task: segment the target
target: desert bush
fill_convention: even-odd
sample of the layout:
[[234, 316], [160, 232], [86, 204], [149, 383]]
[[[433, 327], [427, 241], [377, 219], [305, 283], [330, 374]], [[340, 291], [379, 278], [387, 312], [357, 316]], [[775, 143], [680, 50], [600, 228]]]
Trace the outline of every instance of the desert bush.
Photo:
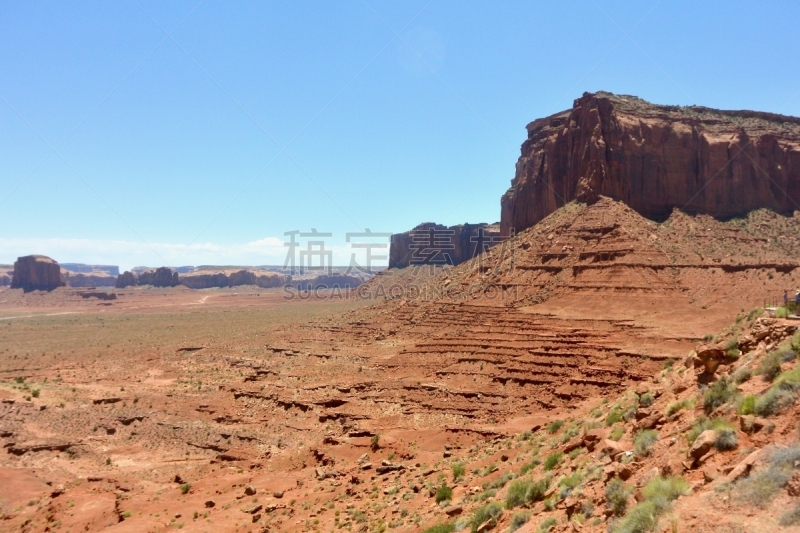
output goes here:
[[557, 520], [553, 517], [549, 517], [540, 523], [538, 530], [539, 533], [545, 533], [549, 531], [557, 524]]
[[781, 306], [777, 308], [776, 307], [775, 314], [776, 318], [781, 318], [783, 319], [788, 318], [789, 314], [789, 310], [785, 307]]
[[612, 430], [610, 434], [610, 439], [615, 441], [619, 441], [622, 436], [623, 436], [625, 432], [625, 428], [623, 427], [617, 427]]
[[780, 373], [781, 357], [779, 352], [773, 351], [765, 356], [761, 361], [756, 369], [756, 373], [763, 376], [769, 381], [773, 381]]
[[542, 462], [538, 459], [534, 459], [529, 463], [525, 464], [520, 470], [519, 475], [522, 476], [526, 474], [532, 470]]
[[491, 502], [481, 507], [474, 512], [470, 521], [471, 529], [472, 533], [476, 533], [479, 526], [488, 521], [491, 524], [496, 525], [498, 518], [503, 514], [503, 506], [498, 502]]
[[437, 490], [435, 494], [435, 500], [437, 504], [446, 501], [451, 500], [452, 496], [452, 488], [445, 485], [441, 485]]
[[800, 524], [800, 504], [792, 509], [783, 514], [778, 522], [782, 526], [788, 526], [793, 525]]
[[37, 398], [40, 396], [40, 390], [38, 389], [32, 389], [31, 392], [32, 397]]
[[650, 392], [646, 392], [639, 397], [639, 404], [643, 407], [649, 407], [654, 403], [655, 399], [654, 395]]
[[572, 474], [563, 478], [559, 482], [560, 491], [559, 494], [560, 498], [563, 499], [567, 497], [572, 490], [580, 484], [583, 479], [583, 474], [579, 472], [576, 472]]
[[704, 335], [702, 340], [705, 342], [709, 342], [713, 340], [714, 339], [714, 335], [712, 333], [708, 333]]
[[705, 412], [708, 414], [733, 399], [736, 393], [736, 386], [731, 382], [727, 376], [723, 376], [708, 387], [703, 394], [703, 404]]
[[608, 505], [615, 516], [620, 516], [624, 515], [627, 508], [627, 501], [631, 491], [620, 478], [614, 478], [605, 486], [605, 494]]
[[748, 321], [752, 321], [759, 317], [764, 313], [764, 309], [762, 308], [754, 308], [748, 313], [747, 317]]
[[453, 533], [455, 530], [455, 525], [451, 524], [440, 524], [424, 530], [423, 533]]
[[506, 505], [509, 509], [532, 502], [540, 501], [543, 497], [549, 486], [549, 478], [544, 478], [537, 481], [517, 481], [511, 484], [509, 488], [506, 500]]
[[651, 447], [658, 439], [658, 432], [654, 430], [641, 430], [636, 433], [633, 440], [634, 444], [634, 451], [637, 456], [649, 456], [651, 453]]
[[773, 387], [755, 400], [754, 410], [755, 414], [762, 416], [767, 416], [775, 414], [785, 407], [794, 403], [795, 397], [793, 393], [778, 387]]
[[587, 452], [587, 449], [584, 447], [579, 447], [569, 452], [568, 457], [569, 455], [570, 459], [574, 459], [578, 456]]
[[506, 499], [506, 507], [509, 509], [526, 504], [528, 501], [526, 497], [528, 491], [533, 482], [524, 480], [519, 480], [512, 483], [509, 487]]
[[529, 521], [531, 516], [530, 512], [522, 511], [517, 513], [512, 517], [509, 528], [510, 533], [515, 531], [521, 527]]
[[739, 404], [737, 408], [737, 413], [741, 415], [749, 415], [754, 413], [755, 411], [756, 396], [752, 395], [748, 395], [743, 398]]
[[740, 481], [736, 486], [736, 494], [739, 499], [755, 506], [764, 508], [770, 503], [776, 492], [785, 486], [791, 478], [794, 466], [800, 459], [800, 446], [794, 446], [775, 450], [770, 456], [767, 468]]
[[550, 434], [555, 434], [564, 425], [564, 421], [562, 420], [554, 420], [554, 421], [547, 425], [547, 432]]
[[775, 381], [775, 386], [785, 390], [794, 392], [800, 389], [800, 365], [791, 370], [781, 373]]
[[718, 431], [714, 444], [714, 445], [718, 450], [722, 451], [734, 449], [738, 446], [738, 440], [735, 430], [726, 428]]
[[563, 452], [555, 452], [547, 457], [544, 462], [544, 470], [549, 471], [556, 467], [561, 461], [563, 457]]
[[371, 447], [372, 451], [376, 451], [380, 446], [379, 444], [380, 438], [379, 434], [376, 434], [372, 436], [370, 444], [370, 449]]
[[459, 462], [452, 465], [451, 469], [453, 477], [453, 481], [456, 482], [464, 476], [466, 472], [466, 468], [464, 463]]
[[739, 343], [739, 341], [738, 337], [734, 336], [727, 340], [723, 347], [723, 349], [727, 351], [733, 349], [738, 349]]
[[676, 413], [682, 410], [686, 409], [693, 408], [696, 402], [695, 398], [691, 398], [685, 399], [679, 401], [675, 401], [668, 404], [666, 412], [667, 416], [671, 416]]
[[544, 499], [543, 502], [545, 510], [549, 511], [553, 511], [556, 507], [557, 501], [555, 497]]
[[656, 507], [652, 502], [646, 501], [637, 505], [618, 523], [614, 529], [614, 533], [643, 533], [654, 530], [657, 523], [657, 514]]
[[499, 489], [503, 487], [510, 481], [515, 478], [515, 473], [509, 472], [504, 474], [495, 480], [490, 482], [484, 483], [483, 486], [484, 489]]
[[643, 490], [644, 501], [635, 506], [617, 525], [614, 530], [615, 533], [642, 533], [655, 529], [659, 516], [669, 509], [672, 502], [680, 496], [688, 493], [690, 489], [689, 482], [678, 476], [658, 477], [653, 479], [646, 484]]
[[189, 483], [185, 483], [185, 484], [180, 485], [180, 489], [181, 493], [185, 495], [186, 494], [191, 490], [191, 486]]
[[606, 418], [605, 423], [606, 426], [611, 426], [616, 423], [622, 420], [624, 414], [622, 410], [615, 406], [609, 413]]
[[731, 379], [732, 382], [737, 385], [747, 381], [752, 378], [752, 370], [748, 367], [742, 367], [737, 370], [732, 374]]

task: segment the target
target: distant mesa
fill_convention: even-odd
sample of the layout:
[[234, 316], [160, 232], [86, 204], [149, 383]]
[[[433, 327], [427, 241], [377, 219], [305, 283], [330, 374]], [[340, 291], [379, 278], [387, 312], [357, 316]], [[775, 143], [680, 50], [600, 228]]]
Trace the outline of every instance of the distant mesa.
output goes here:
[[19, 257], [14, 264], [11, 284], [11, 288], [21, 288], [24, 292], [28, 292], [36, 290], [51, 291], [66, 284], [61, 280], [61, 270], [59, 264], [54, 260], [48, 257], [40, 255], [28, 255], [30, 256]]
[[74, 272], [64, 269], [62, 264], [61, 276], [63, 282], [70, 287], [83, 288], [110, 287], [114, 287], [117, 279], [117, 275], [111, 275], [104, 271], [91, 271], [87, 273], [79, 272]]
[[13, 274], [13, 265], [0, 265], [0, 287], [7, 287], [11, 285]]
[[120, 274], [118, 265], [92, 265], [80, 263], [60, 263], [61, 268], [75, 273], [88, 273], [102, 272], [115, 277]]
[[427, 222], [419, 225], [407, 232], [392, 235], [390, 249], [389, 268], [402, 268], [412, 265], [422, 265], [429, 264], [454, 266], [471, 259], [501, 241], [500, 225], [483, 223], [448, 226]]
[[721, 219], [732, 218], [759, 208], [766, 208], [781, 214], [791, 213], [800, 203], [800, 118], [753, 111], [723, 111], [697, 106], [686, 107], [655, 105], [635, 97], [599, 92], [587, 93], [575, 100], [572, 108], [527, 124], [528, 137], [522, 146], [512, 185], [501, 199], [501, 228], [504, 235], [513, 228], [518, 234], [573, 200], [594, 203], [602, 195], [623, 202], [645, 217], [659, 221], [666, 219], [675, 208], [694, 214], [706, 214]]
[[253, 285], [264, 288], [280, 287], [291, 281], [293, 277], [273, 272], [247, 269], [225, 270], [216, 270], [210, 267], [207, 271], [197, 269], [193, 272], [180, 277], [181, 284], [193, 289], [221, 288], [248, 285]]

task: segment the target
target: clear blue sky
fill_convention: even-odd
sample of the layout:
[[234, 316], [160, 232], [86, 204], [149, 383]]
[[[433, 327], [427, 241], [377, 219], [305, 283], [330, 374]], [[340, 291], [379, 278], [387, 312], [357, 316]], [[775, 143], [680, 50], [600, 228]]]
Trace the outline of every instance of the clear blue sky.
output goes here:
[[499, 220], [501, 194], [508, 188], [527, 122], [569, 107], [584, 91], [607, 90], [666, 104], [698, 104], [725, 109], [756, 109], [800, 116], [800, 5], [797, 1], [697, 2], [668, 1], [482, 2], [446, 0], [312, 2], [308, 1], [249, 2], [121, 0], [117, 2], [2, 2], [0, 15], [0, 262], [13, 262], [17, 255], [42, 252], [62, 262], [104, 262], [123, 266], [216, 263], [264, 264], [284, 261], [283, 232], [296, 229], [330, 231], [340, 264], [346, 256], [345, 233], [368, 227], [375, 231], [402, 232], [425, 220], [448, 224]]

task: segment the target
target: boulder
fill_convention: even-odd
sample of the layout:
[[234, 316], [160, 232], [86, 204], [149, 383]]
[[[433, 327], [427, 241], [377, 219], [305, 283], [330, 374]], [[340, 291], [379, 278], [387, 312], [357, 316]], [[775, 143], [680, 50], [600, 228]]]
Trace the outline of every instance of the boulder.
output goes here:
[[19, 257], [15, 263], [11, 283], [11, 288], [21, 288], [25, 292], [29, 292], [35, 290], [51, 291], [66, 284], [61, 280], [61, 270], [59, 264], [54, 260], [48, 257], [40, 255], [31, 255], [29, 256]]
[[717, 431], [710, 429], [702, 432], [693, 443], [688, 453], [694, 460], [699, 459], [711, 450], [717, 437]]

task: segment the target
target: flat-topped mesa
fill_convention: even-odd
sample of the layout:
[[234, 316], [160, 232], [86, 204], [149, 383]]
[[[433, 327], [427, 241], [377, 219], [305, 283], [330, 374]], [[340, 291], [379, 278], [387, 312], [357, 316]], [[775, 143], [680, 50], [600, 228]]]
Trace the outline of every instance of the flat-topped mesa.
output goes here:
[[696, 106], [684, 107], [654, 105], [635, 97], [599, 92], [585, 94], [574, 102], [573, 108], [533, 122], [527, 126], [528, 138], [523, 144], [511, 187], [502, 197], [501, 232], [505, 235], [513, 228], [517, 233], [532, 226], [560, 207], [575, 199], [591, 203], [601, 195], [622, 201], [641, 214], [655, 220], [664, 220], [675, 207], [690, 213], [701, 213], [724, 219], [765, 207], [780, 213], [791, 213], [800, 202], [800, 118], [752, 111], [722, 111]]
[[11, 288], [22, 288], [24, 292], [39, 290], [51, 291], [58, 287], [66, 285], [61, 278], [61, 270], [58, 262], [48, 257], [40, 255], [28, 255], [30, 256], [19, 257], [14, 264], [13, 276], [11, 282]]
[[500, 226], [496, 223], [491, 225], [486, 223], [457, 225], [449, 227], [429, 222], [420, 224], [410, 231], [392, 235], [389, 262], [389, 268], [402, 268], [412, 265], [434, 264], [439, 265], [458, 265], [474, 257], [500, 241]]

